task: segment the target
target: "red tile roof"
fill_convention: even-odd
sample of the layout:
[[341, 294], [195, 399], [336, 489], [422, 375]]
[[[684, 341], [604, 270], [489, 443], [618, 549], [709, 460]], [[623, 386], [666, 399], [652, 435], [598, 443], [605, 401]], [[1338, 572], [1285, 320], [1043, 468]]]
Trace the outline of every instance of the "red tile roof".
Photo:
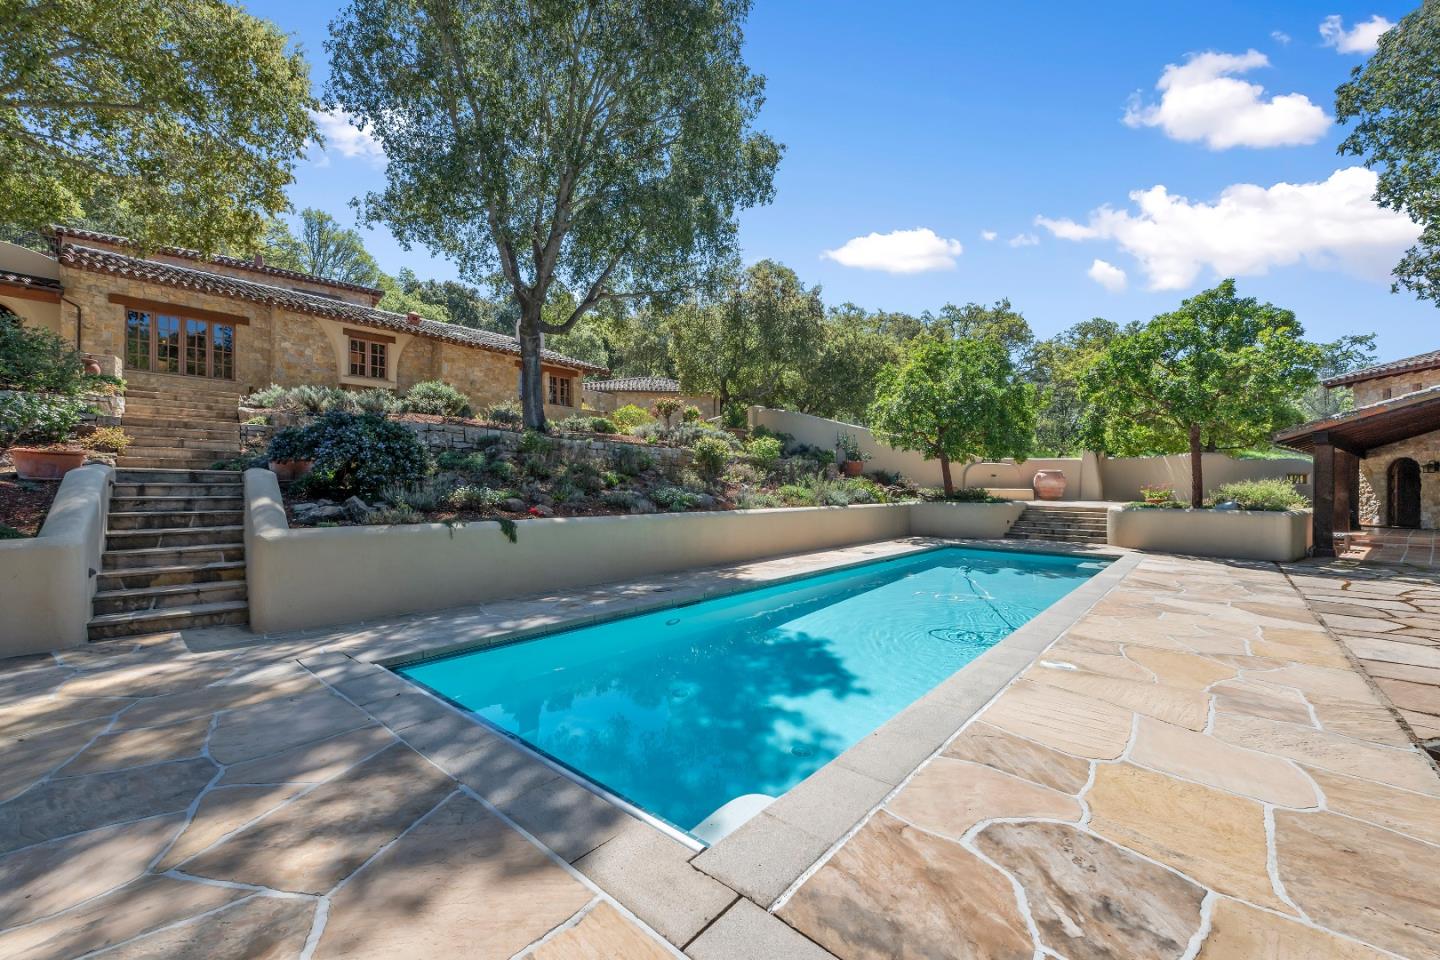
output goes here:
[[0, 270], [0, 284], [25, 287], [35, 289], [52, 290], [58, 292], [62, 289], [59, 281], [51, 278], [36, 276], [4, 270]]
[[[220, 255], [206, 255], [199, 251], [180, 247], [163, 246], [156, 249], [156, 253], [249, 271], [259, 274], [319, 284], [371, 294], [378, 299], [385, 292], [381, 289], [267, 265], [251, 260]], [[56, 225], [49, 228], [61, 244], [66, 238], [127, 247], [131, 247], [131, 240], [121, 236]]]
[[1325, 380], [1323, 384], [1327, 387], [1344, 386], [1406, 373], [1440, 368], [1440, 350], [1438, 350], [1367, 367]]
[[[279, 307], [286, 310], [429, 337], [471, 347], [519, 356], [520, 348], [517, 338], [489, 331], [424, 319], [412, 326], [406, 316], [329, 297], [161, 262], [141, 259], [110, 251], [67, 242], [60, 244], [57, 253], [60, 263], [69, 268], [116, 275], [137, 281]], [[546, 350], [541, 355], [546, 362], [586, 372], [606, 374], [605, 368]]]
[[670, 378], [650, 376], [638, 376], [586, 382], [583, 386], [587, 389], [602, 392], [635, 392], [680, 393], [680, 385], [678, 381]]

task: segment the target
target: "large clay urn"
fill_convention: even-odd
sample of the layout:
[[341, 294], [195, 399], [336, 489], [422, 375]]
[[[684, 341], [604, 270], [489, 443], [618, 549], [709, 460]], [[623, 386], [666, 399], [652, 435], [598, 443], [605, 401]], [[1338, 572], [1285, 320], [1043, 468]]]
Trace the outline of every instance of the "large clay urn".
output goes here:
[[1060, 470], [1041, 470], [1036, 472], [1033, 479], [1033, 489], [1038, 500], [1059, 500], [1063, 498], [1067, 487], [1067, 482], [1064, 472]]

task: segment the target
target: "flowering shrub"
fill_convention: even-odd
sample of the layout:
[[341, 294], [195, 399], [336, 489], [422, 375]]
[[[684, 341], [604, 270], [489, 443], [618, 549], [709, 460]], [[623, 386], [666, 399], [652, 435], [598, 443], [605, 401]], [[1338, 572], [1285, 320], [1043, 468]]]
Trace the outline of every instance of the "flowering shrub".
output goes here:
[[69, 397], [23, 393], [0, 397], [0, 449], [23, 444], [44, 445], [60, 443], [72, 435], [87, 408], [83, 402]]
[[1151, 506], [1164, 506], [1176, 502], [1173, 489], [1169, 484], [1156, 484], [1154, 485], [1141, 485], [1140, 490], [1142, 501]]
[[271, 440], [270, 459], [314, 459], [314, 465], [306, 486], [342, 498], [353, 495], [372, 499], [388, 485], [416, 483], [428, 474], [430, 467], [429, 454], [415, 433], [403, 425], [374, 414], [353, 414], [342, 411], [332, 411], [305, 427], [281, 431]]

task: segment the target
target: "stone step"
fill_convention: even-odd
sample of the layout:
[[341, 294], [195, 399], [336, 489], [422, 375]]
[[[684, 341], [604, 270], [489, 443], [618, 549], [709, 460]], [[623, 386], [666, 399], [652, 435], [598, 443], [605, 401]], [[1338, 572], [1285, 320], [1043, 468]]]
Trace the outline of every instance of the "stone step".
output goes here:
[[1022, 518], [1013, 525], [1022, 529], [1043, 529], [1089, 531], [1095, 531], [1102, 532], [1108, 530], [1108, 526], [1105, 522], [1095, 523], [1090, 523], [1046, 521], [1028, 521]]
[[137, 416], [127, 409], [126, 415], [120, 420], [124, 429], [149, 430], [161, 430], [198, 428], [239, 432], [239, 423], [234, 417], [216, 417], [194, 416], [182, 418], [167, 416]]
[[164, 401], [197, 399], [218, 402], [233, 400], [237, 405], [243, 394], [233, 389], [188, 389], [184, 387], [174, 388], [156, 387], [148, 385], [137, 385], [132, 381], [127, 381], [125, 396], [129, 399], [159, 400]]
[[184, 425], [169, 424], [163, 425], [139, 425], [126, 423], [121, 428], [135, 441], [159, 440], [165, 442], [175, 439], [220, 440], [235, 442], [239, 439], [240, 432], [237, 424], [218, 424], [212, 427], [188, 423]]
[[192, 569], [218, 564], [243, 563], [245, 558], [243, 541], [238, 538], [232, 542], [216, 544], [200, 544], [172, 547], [151, 547], [107, 549], [102, 556], [102, 568], [105, 572], [140, 571], [181, 567]]
[[126, 451], [126, 456], [153, 456], [158, 457], [171, 456], [179, 452], [236, 453], [240, 448], [238, 433], [235, 437], [226, 439], [190, 438], [177, 438], [169, 439], [151, 438], [136, 441]]
[[231, 580], [126, 589], [96, 593], [93, 598], [93, 611], [96, 616], [119, 613], [130, 613], [194, 607], [209, 604], [243, 600], [247, 597], [245, 580]]
[[241, 559], [189, 565], [183, 563], [108, 570], [101, 572], [97, 579], [97, 587], [100, 592], [107, 592], [187, 584], [245, 580], [245, 562]]
[[1037, 534], [1024, 531], [1016, 531], [1012, 528], [1005, 536], [1012, 539], [1097, 544], [1106, 544], [1106, 537], [1067, 533], [1057, 533]]
[[232, 510], [208, 510], [157, 512], [149, 511], [123, 512], [111, 511], [107, 516], [108, 532], [113, 533], [126, 531], [151, 530], [197, 529], [238, 526], [243, 523], [243, 510], [237, 508]]
[[242, 475], [237, 471], [202, 469], [181, 469], [126, 467], [122, 465], [117, 468], [115, 475], [116, 485], [161, 483], [170, 484], [242, 484]]
[[176, 472], [204, 470], [210, 470], [215, 463], [230, 458], [215, 455], [213, 451], [191, 451], [183, 455], [156, 457], [158, 456], [133, 456], [117, 457], [116, 466], [123, 468], [152, 469]]
[[215, 546], [237, 544], [243, 549], [243, 526], [210, 526], [187, 528], [155, 528], [135, 530], [114, 530], [106, 532], [106, 550], [129, 550], [151, 548], [208, 545]]
[[240, 485], [221, 488], [222, 494], [214, 496], [169, 496], [153, 495], [131, 496], [122, 495], [118, 489], [112, 496], [109, 509], [113, 512], [126, 513], [149, 513], [211, 511], [219, 510], [230, 511], [239, 511], [244, 508]]
[[234, 481], [211, 483], [173, 482], [116, 482], [112, 494], [112, 504], [116, 498], [130, 499], [171, 498], [206, 498], [217, 497], [229, 499], [242, 497], [243, 486], [237, 473]]
[[1043, 508], [1027, 507], [1021, 516], [1046, 516], [1076, 518], [1105, 518], [1109, 510], [1104, 508], [1086, 509], [1056, 508]]
[[88, 627], [89, 638], [93, 641], [144, 634], [214, 626], [244, 624], [248, 622], [248, 602], [242, 600], [142, 612], [105, 614], [91, 618]]

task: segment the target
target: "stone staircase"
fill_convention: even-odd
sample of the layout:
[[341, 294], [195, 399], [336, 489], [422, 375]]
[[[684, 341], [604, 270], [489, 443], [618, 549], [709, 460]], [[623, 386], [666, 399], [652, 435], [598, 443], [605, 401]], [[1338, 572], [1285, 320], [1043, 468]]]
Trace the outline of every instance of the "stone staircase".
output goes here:
[[125, 455], [117, 459], [117, 468], [148, 468], [182, 470], [204, 470], [217, 461], [237, 456], [241, 448], [238, 404], [241, 394], [233, 384], [196, 378], [168, 377], [128, 373], [122, 428], [133, 440]]
[[89, 628], [91, 641], [148, 633], [249, 622], [243, 535], [243, 497], [240, 473], [225, 471], [122, 467], [117, 469], [110, 501], [106, 539]]
[[1107, 541], [1107, 507], [1097, 507], [1027, 503], [1024, 512], [1006, 534], [1007, 538], [1104, 545]]

